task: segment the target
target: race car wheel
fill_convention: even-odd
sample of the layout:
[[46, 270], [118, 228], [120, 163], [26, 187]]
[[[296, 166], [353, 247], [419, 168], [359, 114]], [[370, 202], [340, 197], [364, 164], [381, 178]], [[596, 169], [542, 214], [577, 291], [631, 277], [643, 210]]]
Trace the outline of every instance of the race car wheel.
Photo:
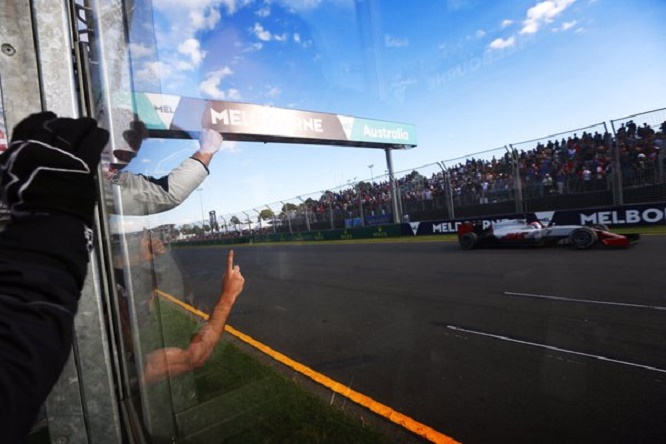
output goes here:
[[570, 240], [572, 245], [577, 249], [589, 249], [595, 244], [597, 240], [596, 233], [591, 229], [586, 227], [582, 227], [575, 230], [570, 234]]
[[476, 247], [478, 242], [478, 238], [477, 234], [472, 232], [468, 232], [460, 236], [459, 243], [462, 249], [467, 250], [471, 250]]

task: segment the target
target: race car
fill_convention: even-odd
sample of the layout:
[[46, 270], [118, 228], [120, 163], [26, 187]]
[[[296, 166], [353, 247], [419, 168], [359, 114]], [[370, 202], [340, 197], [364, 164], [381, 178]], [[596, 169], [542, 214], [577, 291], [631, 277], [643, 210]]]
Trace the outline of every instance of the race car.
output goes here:
[[482, 223], [472, 222], [466, 222], [459, 225], [457, 231], [459, 243], [462, 249], [469, 250], [479, 247], [492, 246], [531, 246], [570, 245], [577, 249], [588, 249], [598, 244], [615, 247], [627, 247], [639, 240], [640, 234], [619, 234], [613, 233], [604, 225], [553, 225], [545, 226], [538, 221], [529, 222], [525, 219], [513, 219], [492, 223], [485, 229]]

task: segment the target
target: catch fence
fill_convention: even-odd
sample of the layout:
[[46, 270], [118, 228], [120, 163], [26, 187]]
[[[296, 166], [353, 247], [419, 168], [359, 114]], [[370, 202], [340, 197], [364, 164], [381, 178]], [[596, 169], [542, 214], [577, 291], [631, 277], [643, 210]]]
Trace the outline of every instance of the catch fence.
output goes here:
[[[666, 108], [611, 120], [609, 125], [603, 122], [531, 140], [511, 144], [443, 161], [439, 161], [394, 173], [399, 221], [414, 221], [468, 218], [527, 212], [599, 207], [635, 203], [664, 202], [666, 198], [665, 156]], [[209, 230], [205, 237], [243, 236], [249, 233], [293, 233], [393, 223], [390, 178], [385, 174], [351, 182], [332, 189], [306, 194], [237, 213], [217, 216], [219, 231]]]

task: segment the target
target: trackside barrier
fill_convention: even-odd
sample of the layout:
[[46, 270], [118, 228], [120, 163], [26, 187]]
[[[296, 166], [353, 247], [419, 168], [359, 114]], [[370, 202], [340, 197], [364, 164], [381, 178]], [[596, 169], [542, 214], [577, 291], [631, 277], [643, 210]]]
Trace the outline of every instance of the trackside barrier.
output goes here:
[[[271, 235], [261, 234], [230, 239], [214, 239], [185, 242], [173, 242], [177, 246], [195, 246], [285, 242], [356, 240], [422, 236], [457, 233], [457, 226], [471, 218], [456, 219], [421, 221], [407, 223], [382, 225], [341, 230], [333, 230], [290, 234], [286, 233]], [[634, 205], [587, 209], [544, 211], [521, 213], [514, 213], [472, 218], [487, 224], [501, 220], [523, 218], [529, 220], [538, 220], [545, 224], [572, 225], [604, 224], [613, 227], [666, 226], [666, 202], [652, 204]]]
[[186, 242], [175, 242], [174, 245], [208, 245], [231, 244], [262, 243], [285, 242], [320, 241], [343, 240], [371, 239], [403, 236], [403, 224], [389, 224], [383, 225], [345, 229], [292, 233], [262, 234], [256, 234], [252, 236], [245, 236], [228, 239], [214, 239], [198, 240]]

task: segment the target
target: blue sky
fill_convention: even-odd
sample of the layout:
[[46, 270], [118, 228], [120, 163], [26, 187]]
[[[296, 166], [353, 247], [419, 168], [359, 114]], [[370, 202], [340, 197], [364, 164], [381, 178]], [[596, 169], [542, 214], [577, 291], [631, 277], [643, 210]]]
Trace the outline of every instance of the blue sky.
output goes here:
[[[409, 170], [424, 165], [666, 106], [666, 62], [663, 45], [666, 40], [666, 1], [556, 0], [545, 1], [431, 0], [153, 0], [152, 29], [144, 19], [134, 21], [131, 51], [136, 91], [245, 102], [416, 124], [419, 147], [393, 153], [394, 171]], [[237, 214], [277, 202], [382, 175], [387, 167], [383, 150], [334, 147], [224, 142], [223, 151], [216, 155], [202, 190], [176, 209], [151, 219], [150, 225], [201, 220], [201, 207], [224, 215]], [[196, 148], [192, 142], [153, 141], [145, 143], [131, 170], [161, 176]]]

